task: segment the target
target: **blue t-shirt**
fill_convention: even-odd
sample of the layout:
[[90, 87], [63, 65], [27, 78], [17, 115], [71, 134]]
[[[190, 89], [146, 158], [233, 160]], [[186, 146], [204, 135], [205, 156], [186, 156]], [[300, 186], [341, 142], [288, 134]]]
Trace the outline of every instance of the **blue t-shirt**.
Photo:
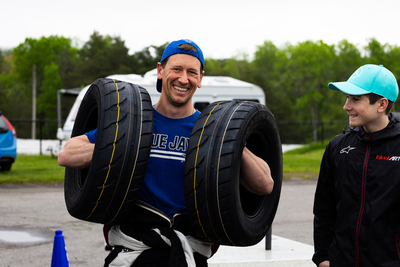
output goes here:
[[[147, 170], [145, 178], [138, 198], [158, 208], [171, 218], [177, 213], [186, 214], [186, 209], [184, 191], [184, 172], [186, 152], [191, 132], [194, 125], [200, 113], [199, 110], [189, 117], [178, 119], [174, 119], [163, 116], [153, 108], [153, 140]], [[90, 141], [95, 140], [97, 131], [95, 130], [90, 132], [86, 133]]]
[[85, 134], [91, 143], [95, 143], [97, 134], [97, 129], [93, 129], [95, 130], [91, 130], [90, 132], [85, 133]]

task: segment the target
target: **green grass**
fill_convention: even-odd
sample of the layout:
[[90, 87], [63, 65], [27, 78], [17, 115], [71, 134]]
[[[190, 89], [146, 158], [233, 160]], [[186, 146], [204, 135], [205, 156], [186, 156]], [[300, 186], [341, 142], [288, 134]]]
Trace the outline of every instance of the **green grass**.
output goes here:
[[[19, 154], [10, 171], [4, 172], [0, 172], [0, 183], [59, 183], [64, 181], [64, 176], [65, 168], [59, 166], [57, 162], [57, 157], [55, 157], [44, 155], [29, 155]], [[316, 143], [283, 153], [283, 178], [318, 178], [320, 163], [327, 143]]]
[[57, 162], [57, 157], [55, 157], [44, 155], [30, 155], [18, 154], [16, 161], [13, 164], [10, 171], [0, 172], [0, 184], [3, 183], [58, 183], [64, 181], [64, 176], [65, 168], [59, 166]]
[[287, 179], [290, 178], [317, 178], [318, 176], [321, 160], [326, 147], [327, 143], [315, 143], [293, 150], [287, 152], [283, 154], [283, 178]]

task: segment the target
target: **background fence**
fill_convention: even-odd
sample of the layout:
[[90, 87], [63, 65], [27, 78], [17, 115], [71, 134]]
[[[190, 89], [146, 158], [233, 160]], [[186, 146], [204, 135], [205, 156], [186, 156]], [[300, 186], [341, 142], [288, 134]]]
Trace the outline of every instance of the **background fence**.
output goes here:
[[284, 144], [307, 144], [311, 143], [315, 141], [319, 142], [323, 142], [328, 141], [338, 134], [342, 133], [343, 129], [348, 129], [348, 121], [317, 121], [317, 140], [314, 140], [313, 125], [312, 121], [279, 121], [277, 122], [281, 138], [281, 142]]
[[[57, 133], [57, 120], [35, 120], [13, 119], [7, 118], [10, 122], [16, 129], [17, 137], [23, 139], [57, 139], [56, 135]], [[35, 123], [35, 138], [32, 138], [32, 124]]]
[[[277, 121], [278, 125], [282, 144], [306, 144], [314, 142], [313, 126], [311, 121]], [[10, 121], [16, 129], [18, 138], [25, 139], [32, 139], [32, 123], [35, 122], [36, 126], [35, 135], [34, 139], [45, 140], [52, 140], [57, 139], [56, 135], [58, 125], [56, 120], [37, 120], [35, 121], [31, 120], [9, 119]], [[317, 121], [317, 142], [321, 142], [328, 141], [336, 135], [340, 134], [342, 130], [348, 128], [348, 121]]]

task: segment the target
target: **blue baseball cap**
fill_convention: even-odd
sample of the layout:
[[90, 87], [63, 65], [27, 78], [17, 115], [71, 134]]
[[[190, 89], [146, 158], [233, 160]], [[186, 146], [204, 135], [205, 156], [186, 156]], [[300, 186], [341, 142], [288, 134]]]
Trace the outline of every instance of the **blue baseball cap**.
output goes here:
[[[169, 44], [164, 51], [160, 62], [162, 62], [170, 56], [176, 54], [186, 54], [191, 55], [197, 58], [198, 58], [201, 63], [202, 69], [204, 69], [204, 57], [202, 51], [198, 45], [194, 42], [188, 39], [183, 39], [175, 41], [174, 41]], [[197, 50], [198, 51], [193, 50], [189, 50], [181, 49], [178, 47], [182, 44], [189, 44], [196, 48]], [[156, 87], [158, 92], [161, 92], [162, 88], [162, 79], [157, 79], [157, 85]]]
[[372, 93], [379, 95], [393, 102], [395, 102], [398, 96], [399, 90], [398, 86], [397, 81], [393, 73], [381, 65], [366, 64], [355, 71], [346, 82], [337, 82], [329, 83], [328, 87], [333, 90], [339, 90], [347, 94], [352, 95], [362, 95]]

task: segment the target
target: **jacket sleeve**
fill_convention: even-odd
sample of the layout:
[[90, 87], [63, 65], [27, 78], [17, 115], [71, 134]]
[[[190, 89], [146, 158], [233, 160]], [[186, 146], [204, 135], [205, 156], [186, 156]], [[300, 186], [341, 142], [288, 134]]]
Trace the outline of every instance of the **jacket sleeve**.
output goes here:
[[328, 250], [333, 241], [336, 218], [335, 185], [335, 167], [332, 157], [332, 141], [326, 148], [321, 164], [319, 176], [315, 194], [313, 211], [314, 213], [314, 245], [315, 253], [312, 258], [313, 262], [317, 265], [322, 262], [329, 259], [328, 254], [329, 256]]

